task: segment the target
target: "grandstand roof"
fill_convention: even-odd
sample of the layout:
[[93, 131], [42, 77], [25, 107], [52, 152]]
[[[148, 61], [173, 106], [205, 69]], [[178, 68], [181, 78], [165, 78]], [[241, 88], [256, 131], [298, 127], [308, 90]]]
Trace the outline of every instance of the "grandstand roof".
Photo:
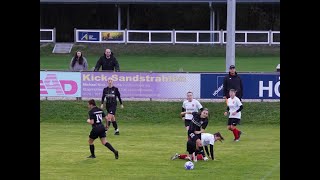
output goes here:
[[[217, 3], [225, 3], [228, 1], [226, 0], [40, 0], [40, 3], [100, 3], [119, 4], [141, 4], [164, 3], [175, 3], [173, 4], [182, 3], [210, 3], [208, 2]], [[236, 0], [237, 3], [278, 3], [281, 1], [279, 0]]]

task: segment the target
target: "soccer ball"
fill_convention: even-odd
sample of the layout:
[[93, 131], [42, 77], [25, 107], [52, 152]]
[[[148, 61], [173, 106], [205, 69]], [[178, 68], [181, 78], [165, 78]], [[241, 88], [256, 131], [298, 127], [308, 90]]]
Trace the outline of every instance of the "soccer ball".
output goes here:
[[194, 169], [194, 165], [193, 162], [189, 161], [187, 161], [184, 165], [184, 166], [186, 170], [190, 170]]

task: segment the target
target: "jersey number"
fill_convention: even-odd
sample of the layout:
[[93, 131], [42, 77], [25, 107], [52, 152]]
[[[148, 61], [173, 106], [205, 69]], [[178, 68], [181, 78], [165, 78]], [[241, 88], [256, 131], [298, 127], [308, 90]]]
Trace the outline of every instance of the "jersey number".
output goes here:
[[102, 120], [102, 114], [96, 114], [96, 123], [100, 123]]
[[194, 133], [190, 133], [190, 137], [192, 138], [196, 135]]

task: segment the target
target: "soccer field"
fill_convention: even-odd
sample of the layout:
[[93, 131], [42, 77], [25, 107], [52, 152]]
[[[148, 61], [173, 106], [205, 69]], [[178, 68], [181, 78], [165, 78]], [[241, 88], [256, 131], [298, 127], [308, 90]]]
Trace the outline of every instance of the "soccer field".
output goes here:
[[204, 107], [208, 107], [210, 111], [209, 125], [206, 131], [212, 133], [219, 131], [225, 138], [224, 143], [215, 142], [215, 154], [216, 160], [200, 161], [196, 162], [194, 170], [186, 171], [183, 166], [186, 161], [178, 159], [173, 161], [169, 158], [175, 153], [186, 153], [186, 132], [182, 121], [179, 117], [182, 102], [124, 102], [125, 108], [117, 110], [117, 116], [120, 132], [119, 136], [113, 136], [114, 129], [111, 127], [107, 134], [107, 139], [119, 152], [119, 159], [115, 160], [113, 154], [97, 140], [95, 141], [96, 159], [86, 159], [90, 154], [87, 140], [91, 127], [86, 122], [88, 109], [85, 101], [40, 101], [40, 179], [47, 179], [149, 179], [223, 179], [280, 179], [280, 102], [258, 103], [244, 102], [244, 109], [240, 129], [246, 133], [241, 136], [240, 142], [233, 142], [233, 134], [226, 129], [226, 118], [222, 115], [225, 108], [225, 103], [202, 103]]
[[[176, 72], [180, 71], [189, 72], [225, 72], [225, 57], [190, 57], [186, 56], [182, 57], [166, 56], [154, 56], [132, 55], [130, 56], [123, 56], [117, 57], [119, 62], [121, 71], [152, 71], [157, 72], [161, 71], [168, 72]], [[236, 57], [236, 66], [238, 72], [276, 72], [276, 67], [280, 62], [280, 56], [267, 56], [265, 57]], [[45, 70], [68, 70], [68, 67], [73, 54], [68, 55], [62, 55], [40, 56], [40, 69]], [[92, 55], [86, 57], [89, 65], [89, 69], [92, 69], [95, 65], [99, 57], [98, 55], [94, 56]]]

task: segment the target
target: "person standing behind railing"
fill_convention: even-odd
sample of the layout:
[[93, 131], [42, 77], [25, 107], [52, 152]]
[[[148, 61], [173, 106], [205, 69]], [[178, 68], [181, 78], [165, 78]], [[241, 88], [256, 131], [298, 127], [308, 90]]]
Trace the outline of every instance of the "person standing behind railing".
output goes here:
[[85, 57], [83, 57], [83, 55], [81, 51], [77, 51], [74, 56], [71, 60], [69, 67], [69, 70], [74, 71], [84, 71], [88, 70], [88, 65], [87, 61]]
[[105, 71], [114, 71], [119, 72], [120, 70], [119, 64], [117, 60], [113, 55], [113, 54], [110, 49], [106, 49], [104, 55], [100, 57], [95, 66], [94, 71], [99, 71], [99, 70], [102, 65], [102, 70]]

